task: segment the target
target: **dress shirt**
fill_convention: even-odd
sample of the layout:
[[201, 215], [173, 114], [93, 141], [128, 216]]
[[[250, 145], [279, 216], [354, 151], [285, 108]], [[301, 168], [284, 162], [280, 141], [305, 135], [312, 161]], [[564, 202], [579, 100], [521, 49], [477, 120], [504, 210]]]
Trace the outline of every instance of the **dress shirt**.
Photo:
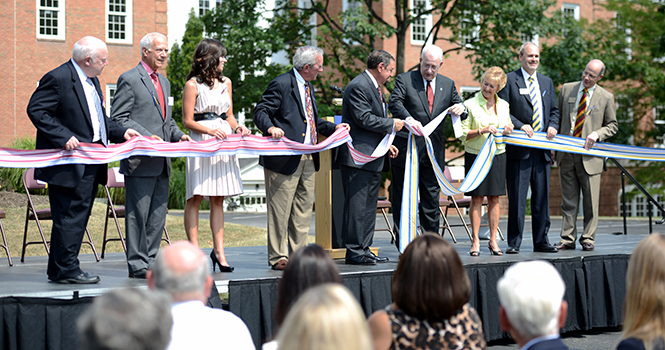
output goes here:
[[541, 337], [535, 338], [526, 343], [523, 347], [520, 348], [520, 350], [527, 350], [537, 343], [553, 339], [555, 339], [559, 338], [559, 334], [553, 334], [544, 336]]
[[[539, 83], [537, 77], [537, 71], [533, 75], [529, 75], [522, 67], [521, 71], [523, 75], [527, 89], [529, 88], [529, 78], [532, 78], [535, 89], [538, 93], [536, 94], [537, 98], [537, 104], [538, 104], [541, 116], [541, 125], [545, 125], [546, 118], [549, 119], [549, 115], [545, 115], [544, 112], [542, 100], [543, 93], [540, 89]], [[547, 131], [541, 126], [542, 133]], [[531, 125], [531, 122], [528, 124]]]
[[[582, 93], [585, 88], [581, 81], [580, 84], [577, 95], [576, 101], [574, 105], [575, 113], [572, 113], [571, 118], [571, 129], [569, 135], [573, 135], [576, 120], [577, 116], [577, 108], [581, 99]], [[587, 89], [588, 92], [586, 108], [586, 112], [590, 112], [591, 107], [590, 102], [594, 92], [597, 85], [598, 84], [594, 84], [591, 88]]]
[[[366, 70], [365, 73], [367, 73], [369, 76], [373, 84], [376, 89], [380, 89], [380, 87], [378, 83], [369, 70]], [[381, 117], [387, 117], [386, 112], [386, 107], [382, 99], [382, 104], [384, 112], [384, 115]], [[394, 132], [395, 128], [394, 123], [392, 131]]]
[[[84, 73], [80, 66], [71, 58], [71, 61], [75, 68], [84, 91], [89, 112], [92, 124], [93, 134], [92, 142], [96, 142], [101, 140], [100, 129], [100, 119], [97, 115], [97, 109], [95, 103], [95, 99], [94, 94], [98, 93], [96, 89], [91, 80], [88, 80], [88, 76]], [[102, 101], [102, 97], [99, 97], [99, 100]], [[103, 102], [101, 107], [103, 108]]]
[[177, 303], [172, 306], [173, 326], [171, 332], [171, 342], [167, 350], [192, 349], [219, 349], [217, 348], [240, 350], [248, 349], [256, 350], [248, 328], [240, 318], [228, 311], [206, 307], [200, 300]]
[[[489, 133], [482, 134], [472, 139], [466, 140], [469, 131], [492, 125], [498, 128], [506, 127], [505, 125], [511, 124], [509, 103], [501, 99], [495, 94], [497, 114], [492, 116], [487, 109], [487, 101], [480, 90], [474, 97], [464, 102], [468, 112], [468, 117], [461, 122], [462, 128], [462, 136], [459, 138], [463, 141], [466, 153], [478, 154], [489, 135]], [[496, 153], [497, 155], [505, 152], [505, 143], [498, 143]]]
[[436, 74], [435, 76], [429, 83], [424, 77], [423, 80], [424, 85], [425, 89], [426, 92], [427, 88], [427, 84], [430, 83], [432, 84], [432, 91], [434, 96], [436, 93], [436, 88], [435, 90], [436, 84]]
[[[310, 129], [313, 127], [310, 124], [309, 118], [307, 118], [307, 110], [306, 99], [307, 97], [305, 91], [305, 85], [308, 84], [295, 68], [293, 68], [294, 74], [296, 78], [298, 88], [302, 104], [302, 109], [304, 112], [307, 125], [306, 132], [303, 143], [307, 145], [312, 145]], [[312, 98], [312, 109], [315, 102]], [[311, 117], [314, 118], [314, 116]]]

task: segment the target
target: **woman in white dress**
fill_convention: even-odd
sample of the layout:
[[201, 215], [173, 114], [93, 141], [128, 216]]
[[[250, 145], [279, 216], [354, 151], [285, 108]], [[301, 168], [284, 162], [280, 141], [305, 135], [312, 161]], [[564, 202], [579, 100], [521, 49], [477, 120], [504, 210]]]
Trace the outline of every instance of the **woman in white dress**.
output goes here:
[[[198, 45], [195, 51], [191, 70], [188, 76], [183, 95], [183, 118], [184, 126], [189, 129], [191, 138], [197, 142], [213, 138], [224, 140], [229, 134], [236, 133], [246, 136], [250, 134], [250, 130], [243, 125], [239, 125], [233, 115], [232, 100], [232, 82], [222, 74], [225, 62], [226, 49], [222, 43], [214, 39], [204, 39]], [[210, 255], [214, 272], [216, 264], [222, 272], [231, 272], [235, 269], [227, 263], [223, 245], [224, 223], [223, 201], [225, 197], [242, 194], [242, 187], [238, 162], [236, 156], [217, 156], [213, 157], [191, 157], [187, 159], [186, 203], [184, 215], [184, 223], [187, 236], [192, 243], [198, 246], [199, 207], [203, 199], [210, 200], [210, 222], [213, 238], [213, 250]]]

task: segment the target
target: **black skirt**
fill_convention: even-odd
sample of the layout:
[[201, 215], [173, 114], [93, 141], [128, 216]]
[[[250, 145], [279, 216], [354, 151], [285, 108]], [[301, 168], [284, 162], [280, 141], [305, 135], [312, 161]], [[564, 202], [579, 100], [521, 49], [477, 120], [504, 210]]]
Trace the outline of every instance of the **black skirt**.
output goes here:
[[[494, 156], [493, 163], [487, 176], [481, 184], [474, 190], [464, 194], [467, 196], [502, 196], [506, 194], [506, 152]], [[476, 154], [467, 153], [465, 155], [465, 175], [469, 173], [471, 167], [477, 156]]]

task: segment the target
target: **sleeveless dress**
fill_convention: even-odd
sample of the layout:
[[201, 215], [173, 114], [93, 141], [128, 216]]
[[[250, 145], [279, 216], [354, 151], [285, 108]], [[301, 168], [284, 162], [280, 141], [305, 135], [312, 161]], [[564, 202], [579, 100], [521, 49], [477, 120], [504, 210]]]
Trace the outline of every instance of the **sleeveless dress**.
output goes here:
[[[226, 197], [238, 195], [243, 193], [239, 165], [236, 156], [215, 156], [213, 157], [188, 157], [186, 171], [186, 198], [188, 199], [195, 195], [200, 195], [207, 199], [211, 196], [222, 196]], [[217, 89], [210, 89], [209, 85], [196, 83], [196, 78], [192, 78], [196, 84], [198, 93], [194, 110], [194, 114], [213, 112], [219, 115], [224, 114], [228, 111], [231, 105], [230, 97], [225, 84], [219, 83]], [[227, 135], [231, 135], [233, 132], [229, 123], [221, 118], [211, 120], [202, 120], [197, 122], [209, 128], [222, 128]], [[195, 141], [203, 141], [215, 137], [207, 134], [200, 134], [190, 130], [189, 136]]]

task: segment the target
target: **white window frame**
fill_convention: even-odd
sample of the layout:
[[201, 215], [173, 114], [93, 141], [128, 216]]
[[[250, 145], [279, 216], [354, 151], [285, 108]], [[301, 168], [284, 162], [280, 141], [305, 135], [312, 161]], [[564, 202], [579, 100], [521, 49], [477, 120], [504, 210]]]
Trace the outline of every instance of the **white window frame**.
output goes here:
[[[125, 11], [123, 12], [110, 11], [109, 7], [112, 0], [105, 0], [105, 32], [106, 42], [108, 43], [133, 44], [133, 0], [125, 0]], [[125, 29], [124, 33], [126, 38], [122, 39], [110, 38], [109, 33], [109, 15], [118, 16], [125, 16]]]
[[536, 44], [536, 46], [540, 47], [539, 42], [539, 35], [537, 34], [535, 34], [531, 37], [529, 38], [528, 39], [526, 34], [522, 33], [521, 35], [520, 33], [520, 39], [522, 43], [532, 43]]
[[573, 18], [578, 21], [580, 20], [580, 5], [578, 4], [563, 3], [562, 6], [562, 15], [566, 17], [566, 12], [572, 10]]
[[[422, 27], [423, 31], [422, 35], [426, 38], [428, 34], [432, 28], [432, 14], [427, 14], [429, 15], [422, 16], [418, 19], [413, 21], [410, 26], [411, 31], [410, 40], [411, 44], [416, 45], [424, 45], [431, 42], [431, 37], [429, 41], [417, 39], [413, 39], [416, 34], [415, 29], [417, 27]], [[425, 7], [424, 10], [429, 10], [431, 7], [431, 0], [410, 0], [410, 6], [413, 17], [417, 15], [414, 11], [416, 6], [415, 2], [419, 2], [424, 3]]]
[[[363, 6], [363, 4], [362, 0], [343, 0], [342, 5], [343, 5], [342, 12], [345, 12], [349, 10], [354, 10]], [[360, 43], [356, 41], [348, 39], [344, 40], [349, 44], [355, 45], [359, 45]], [[345, 21], [344, 26], [349, 28], [353, 28], [357, 25], [354, 23], [346, 23]]]
[[[222, 2], [222, 0], [199, 0], [198, 5], [197, 12], [199, 17], [201, 17], [211, 10], [212, 9], [211, 4], [214, 4], [215, 7], [220, 7]], [[201, 2], [203, 1], [207, 2], [207, 7], [202, 6]]]
[[[317, 32], [317, 27], [318, 21], [317, 23], [318, 18], [316, 13], [312, 13], [309, 19], [309, 25], [313, 28], [311, 28], [309, 37], [304, 44], [317, 47], [317, 38], [316, 40]], [[298, 0], [298, 7], [301, 8], [308, 9], [312, 7], [314, 0]]]
[[115, 92], [117, 92], [117, 85], [115, 84], [106, 84], [105, 103], [106, 112], [109, 117], [111, 114], [111, 109], [114, 96]]
[[[35, 13], [36, 19], [36, 38], [39, 39], [66, 40], [66, 25], [65, 0], [58, 0], [58, 7], [53, 7], [41, 6], [41, 0], [36, 0], [36, 9]], [[57, 20], [57, 24], [56, 28], [58, 33], [57, 35], [47, 34], [40, 34], [40, 14], [42, 10], [56, 12], [58, 17]]]
[[463, 10], [460, 19], [460, 33], [459, 37], [460, 41], [460, 45], [466, 48], [473, 48], [472, 44], [465, 41], [474, 41], [473, 39], [478, 38], [480, 33], [480, 25], [475, 25], [470, 35], [463, 35], [462, 32], [463, 28], [461, 27], [466, 23], [465, 19], [470, 17], [472, 14], [473, 20], [477, 24], [480, 20], [480, 14], [476, 12], [473, 12], [469, 10]]
[[465, 94], [469, 94], [470, 95], [481, 90], [482, 89], [478, 86], [461, 86], [460, 89], [460, 97], [464, 100], [465, 100], [471, 97], [465, 97]]
[[[665, 105], [653, 106], [653, 112], [654, 126], [665, 125]], [[665, 148], [665, 135], [656, 135], [655, 137], [656, 141], [654, 147], [659, 148]]]

